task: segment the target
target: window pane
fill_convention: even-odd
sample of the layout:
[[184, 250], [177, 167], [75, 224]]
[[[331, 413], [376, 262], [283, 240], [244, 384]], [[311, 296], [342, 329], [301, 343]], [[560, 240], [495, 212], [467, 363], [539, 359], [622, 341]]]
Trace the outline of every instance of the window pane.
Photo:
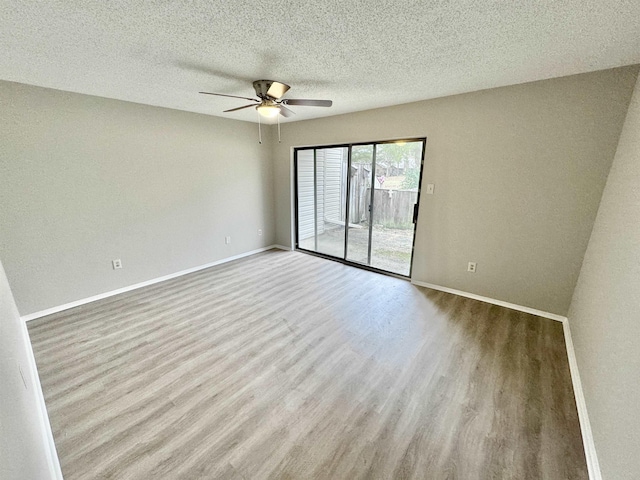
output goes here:
[[371, 200], [371, 187], [373, 156], [373, 145], [360, 145], [352, 147], [349, 216], [349, 227], [347, 251], [347, 260], [368, 265], [369, 239], [369, 220], [370, 216], [369, 207]]
[[413, 210], [417, 200], [422, 151], [422, 142], [410, 142], [408, 143], [387, 143], [377, 145], [374, 190], [371, 267], [409, 276], [410, 268], [414, 232], [413, 217]]
[[344, 259], [345, 221], [346, 169], [348, 154], [347, 148], [340, 147], [311, 150], [301, 150], [297, 152], [298, 198], [298, 234], [299, 248], [305, 249]]

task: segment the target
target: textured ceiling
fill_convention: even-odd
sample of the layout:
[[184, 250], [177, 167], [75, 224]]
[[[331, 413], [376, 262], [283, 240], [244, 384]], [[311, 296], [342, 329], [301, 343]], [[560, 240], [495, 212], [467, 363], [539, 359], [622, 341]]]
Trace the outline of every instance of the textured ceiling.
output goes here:
[[222, 110], [242, 105], [244, 101], [198, 95], [199, 89], [253, 97], [252, 80], [266, 78], [292, 85], [287, 97], [333, 99], [333, 108], [291, 107], [298, 114], [288, 121], [331, 115], [631, 64], [640, 63], [640, 0], [547, 0], [543, 1], [475, 0], [361, 1], [356, 0], [292, 1], [117, 0], [101, 1], [55, 0], [35, 1], [7, 0], [0, 3], [0, 79], [165, 107], [257, 122], [257, 114], [252, 108], [222, 115]]

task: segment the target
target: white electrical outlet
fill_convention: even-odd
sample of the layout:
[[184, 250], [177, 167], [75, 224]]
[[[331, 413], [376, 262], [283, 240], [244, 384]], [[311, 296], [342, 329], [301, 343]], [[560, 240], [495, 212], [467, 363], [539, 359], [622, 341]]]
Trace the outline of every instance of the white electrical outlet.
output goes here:
[[231, 236], [226, 236], [225, 239], [225, 244], [230, 244], [231, 242]]
[[431, 195], [434, 194], [434, 188], [435, 188], [434, 184], [427, 184], [426, 193]]
[[468, 272], [476, 273], [476, 262], [468, 262]]
[[115, 259], [112, 261], [113, 269], [120, 269], [122, 268], [122, 264], [121, 259]]
[[258, 229], [258, 236], [262, 236], [263, 232], [262, 229]]

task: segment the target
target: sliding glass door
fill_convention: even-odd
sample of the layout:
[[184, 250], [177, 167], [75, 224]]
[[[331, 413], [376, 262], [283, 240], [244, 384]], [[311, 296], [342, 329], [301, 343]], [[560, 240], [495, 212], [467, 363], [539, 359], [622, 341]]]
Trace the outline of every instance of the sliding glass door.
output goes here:
[[420, 182], [426, 138], [401, 141], [379, 142], [295, 149], [296, 237], [296, 248], [373, 269], [405, 276], [410, 276]]

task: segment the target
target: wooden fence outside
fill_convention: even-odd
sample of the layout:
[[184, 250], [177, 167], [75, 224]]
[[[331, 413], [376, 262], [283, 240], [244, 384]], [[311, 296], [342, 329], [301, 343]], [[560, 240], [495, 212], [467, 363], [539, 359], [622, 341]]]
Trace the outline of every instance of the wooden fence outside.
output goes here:
[[[376, 188], [374, 192], [373, 213], [373, 225], [381, 225], [388, 228], [396, 228], [407, 229], [413, 227], [413, 214], [414, 206], [417, 201], [418, 192], [414, 190], [403, 190], [381, 189]], [[371, 189], [367, 187], [366, 191], [367, 199], [369, 199], [371, 194]]]

